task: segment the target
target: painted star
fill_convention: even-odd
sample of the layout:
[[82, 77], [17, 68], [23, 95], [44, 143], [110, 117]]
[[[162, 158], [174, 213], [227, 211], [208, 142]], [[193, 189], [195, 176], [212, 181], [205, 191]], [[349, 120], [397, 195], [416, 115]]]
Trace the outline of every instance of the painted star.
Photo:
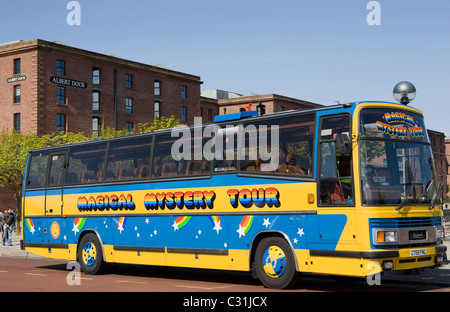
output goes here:
[[74, 235], [77, 235], [77, 231], [78, 233], [79, 231], [76, 224], [73, 224], [73, 229], [72, 230], [74, 233]]
[[119, 224], [118, 231], [119, 229], [121, 235], [122, 231], [124, 231], [123, 225], [124, 224], [120, 223]]
[[297, 234], [301, 235], [299, 236], [301, 237], [305, 234], [302, 227], [302, 229], [299, 228]]
[[235, 231], [239, 233], [239, 238], [241, 238], [241, 236], [245, 236], [245, 228], [244, 228], [240, 225], [239, 224], [239, 229]]
[[298, 240], [299, 239], [295, 238], [293, 240], [294, 244], [297, 244]]
[[30, 230], [30, 232], [34, 235], [35, 230], [34, 225], [33, 225]]
[[266, 226], [267, 229], [268, 227], [271, 223], [270, 224], [269, 218], [265, 219], [264, 218], [264, 222], [263, 225]]
[[149, 219], [147, 218], [146, 217], [145, 223], [148, 224], [149, 223]]
[[219, 222], [215, 222], [214, 221], [215, 225], [213, 229], [214, 230], [216, 230], [218, 235], [219, 233], [219, 231], [222, 230], [221, 224], [220, 221]]
[[178, 230], [178, 222], [177, 224], [175, 220], [174, 223], [172, 226], [174, 227], [174, 231]]

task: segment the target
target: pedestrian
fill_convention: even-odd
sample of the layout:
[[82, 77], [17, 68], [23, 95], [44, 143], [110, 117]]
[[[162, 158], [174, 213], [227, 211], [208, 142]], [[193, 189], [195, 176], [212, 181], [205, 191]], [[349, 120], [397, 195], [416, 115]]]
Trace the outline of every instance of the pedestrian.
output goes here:
[[0, 232], [3, 232], [3, 213], [0, 209]]
[[9, 209], [12, 214], [13, 214], [14, 218], [13, 224], [12, 227], [12, 231], [15, 231], [16, 229], [16, 214], [12, 208]]
[[12, 209], [10, 209], [4, 213], [3, 214], [3, 246], [5, 246], [6, 239], [8, 239], [8, 245], [12, 247], [12, 232], [14, 221], [14, 216], [12, 212]]

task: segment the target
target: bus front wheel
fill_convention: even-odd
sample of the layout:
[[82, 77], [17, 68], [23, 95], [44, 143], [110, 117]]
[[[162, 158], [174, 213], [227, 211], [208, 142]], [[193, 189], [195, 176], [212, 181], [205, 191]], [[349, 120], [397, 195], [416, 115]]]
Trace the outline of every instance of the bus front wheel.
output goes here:
[[255, 254], [255, 262], [254, 264], [257, 275], [261, 282], [268, 288], [279, 289], [290, 288], [297, 282], [297, 274], [294, 257], [292, 254], [289, 244], [283, 239], [279, 237], [269, 237], [261, 240], [257, 247]]
[[78, 261], [80, 264], [82, 271], [87, 274], [100, 274], [106, 268], [106, 264], [103, 259], [102, 247], [98, 238], [94, 233], [88, 233], [82, 237], [78, 247], [77, 255]]

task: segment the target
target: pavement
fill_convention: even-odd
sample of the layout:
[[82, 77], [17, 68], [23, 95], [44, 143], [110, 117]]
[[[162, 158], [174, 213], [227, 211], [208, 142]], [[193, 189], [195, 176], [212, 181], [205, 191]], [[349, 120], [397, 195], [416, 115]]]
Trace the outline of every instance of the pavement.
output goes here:
[[[381, 278], [381, 282], [385, 281], [409, 283], [421, 283], [429, 285], [445, 286], [450, 287], [450, 261], [447, 261], [447, 263], [433, 269], [419, 269], [407, 274], [404, 272], [391, 272], [394, 274], [386, 274]], [[12, 241], [12, 246], [4, 245], [0, 244], [0, 257], [12, 257], [26, 259], [48, 259], [43, 257], [30, 253], [20, 249], [20, 242], [21, 236], [13, 232]], [[446, 239], [444, 243], [447, 247], [447, 255], [450, 256], [450, 224], [446, 228]]]

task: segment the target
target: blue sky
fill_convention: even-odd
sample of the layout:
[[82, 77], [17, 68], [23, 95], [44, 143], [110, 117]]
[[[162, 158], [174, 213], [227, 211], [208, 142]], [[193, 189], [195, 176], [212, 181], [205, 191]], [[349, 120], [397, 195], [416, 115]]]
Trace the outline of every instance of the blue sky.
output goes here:
[[450, 0], [379, 0], [381, 11], [381, 26], [369, 26], [366, 21], [368, 0], [298, 0], [294, 1], [238, 0], [154, 0], [147, 1], [125, 0], [79, 0], [81, 7], [81, 26], [69, 26], [66, 21], [68, 0], [17, 0], [0, 2], [0, 42], [38, 38], [51, 41], [59, 40], [69, 45], [106, 54], [110, 54], [148, 64], [162, 64], [171, 69], [200, 76], [203, 82], [202, 90], [217, 88], [235, 92], [260, 94], [275, 93], [331, 106], [336, 101], [382, 100], [393, 101], [392, 90], [397, 82], [405, 80], [412, 82], [417, 87], [417, 97], [411, 105], [422, 110], [426, 116], [428, 128], [450, 134], [450, 100], [447, 96], [450, 85]]

